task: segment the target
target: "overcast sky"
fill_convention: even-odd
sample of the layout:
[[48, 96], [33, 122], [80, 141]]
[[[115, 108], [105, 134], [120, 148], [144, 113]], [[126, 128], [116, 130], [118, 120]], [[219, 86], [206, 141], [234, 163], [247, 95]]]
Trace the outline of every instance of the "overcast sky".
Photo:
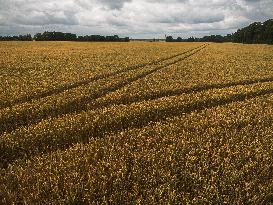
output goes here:
[[193, 36], [200, 36], [214, 34], [225, 34], [234, 32], [236, 29], [255, 21], [262, 21], [273, 18], [273, 0], [0, 0], [0, 35], [12, 35], [41, 32], [46, 30], [53, 31], [60, 31], [77, 33], [78, 35], [87, 34], [100, 34], [104, 35], [115, 34], [122, 36], [129, 36], [135, 38], [163, 38], [165, 34], [169, 35], [186, 37]]

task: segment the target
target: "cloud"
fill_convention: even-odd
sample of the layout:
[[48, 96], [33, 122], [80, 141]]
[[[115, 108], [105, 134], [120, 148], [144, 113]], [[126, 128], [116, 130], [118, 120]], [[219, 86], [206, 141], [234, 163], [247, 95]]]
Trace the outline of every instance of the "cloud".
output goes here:
[[114, 0], [116, 1], [110, 0], [101, 0], [100, 2], [103, 4], [107, 5], [110, 9], [121, 9], [126, 2], [131, 2], [131, 0]]
[[133, 0], [75, 0], [75, 4], [77, 4], [83, 8], [85, 9], [89, 9], [97, 6], [107, 8], [112, 10], [114, 9], [118, 10], [122, 8], [126, 3], [129, 3]]
[[183, 0], [0, 0], [0, 35], [6, 35], [24, 33], [33, 33], [48, 30], [70, 31], [79, 34], [118, 34], [123, 36], [140, 37], [162, 37], [166, 34], [180, 35], [184, 36], [197, 35], [201, 35], [210, 33], [221, 34], [229, 33], [240, 27], [245, 26], [254, 21], [263, 21], [273, 17], [273, 0], [267, 0]]

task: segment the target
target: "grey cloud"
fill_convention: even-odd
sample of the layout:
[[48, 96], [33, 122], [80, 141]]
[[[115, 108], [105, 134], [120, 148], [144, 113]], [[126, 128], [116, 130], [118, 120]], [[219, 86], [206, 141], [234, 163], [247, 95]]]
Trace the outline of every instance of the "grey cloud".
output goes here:
[[107, 8], [111, 10], [115, 9], [119, 10], [123, 7], [125, 3], [129, 3], [133, 0], [75, 0], [75, 3], [79, 5], [81, 8], [86, 9], [91, 9], [95, 7], [98, 7]]
[[19, 13], [17, 14], [12, 17], [12, 21], [17, 24], [24, 25], [44, 25], [57, 24], [70, 25], [74, 25], [78, 24], [78, 20], [76, 18], [73, 13], [67, 11], [53, 12], [40, 12], [34, 11], [36, 12], [32, 12], [27, 15], [26, 15]]
[[121, 9], [126, 2], [131, 2], [131, 0], [113, 0], [115, 1], [111, 0], [100, 0], [101, 3], [106, 5], [111, 9]]
[[71, 25], [79, 23], [76, 17], [77, 10], [76, 12], [70, 3], [64, 3], [65, 7], [61, 7], [64, 4], [53, 1], [53, 0], [45, 2], [40, 0], [35, 1], [31, 0], [24, 0], [26, 1], [18, 0], [10, 0], [12, 1], [5, 0], [1, 0], [0, 16], [4, 17], [6, 21], [6, 24], [15, 25], [13, 24], [22, 25], [41, 25], [58, 24]]
[[128, 35], [134, 37], [153, 37], [168, 34], [200, 35], [206, 33], [231, 32], [254, 21], [263, 21], [273, 17], [273, 0], [171, 0], [0, 0], [0, 35], [7, 34], [33, 32], [48, 30], [53, 30], [69, 31], [81, 34], [86, 34], [91, 33]]
[[260, 0], [244, 0], [247, 2], [255, 3], [260, 2]]

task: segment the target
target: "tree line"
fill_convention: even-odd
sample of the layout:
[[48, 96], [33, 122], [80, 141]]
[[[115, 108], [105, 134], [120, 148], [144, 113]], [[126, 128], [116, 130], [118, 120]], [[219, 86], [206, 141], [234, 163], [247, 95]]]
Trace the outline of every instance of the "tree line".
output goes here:
[[0, 36], [0, 41], [32, 41], [32, 36], [29, 34], [25, 35], [13, 36]]
[[[205, 36], [201, 38], [197, 38], [191, 37], [187, 39], [183, 39], [179, 36], [176, 40], [171, 36], [166, 36], [166, 42], [220, 42], [218, 43], [224, 42], [247, 43], [260, 43], [273, 44], [273, 18], [262, 23], [258, 22], [253, 23], [248, 26], [241, 29], [238, 29], [235, 33], [224, 36], [220, 35], [215, 35]], [[75, 35], [77, 34], [58, 32], [54, 32], [56, 31], [50, 32], [47, 31], [43, 33], [36, 33], [33, 37], [29, 34], [25, 35], [13, 36], [0, 36], [0, 41], [34, 41], [32, 40], [39, 41], [78, 41], [93, 42], [91, 41], [98, 42], [128, 42], [130, 41], [129, 37], [121, 38], [118, 35], [110, 36], [93, 35], [79, 36]]]
[[121, 38], [118, 35], [110, 36], [93, 35], [79, 36], [75, 35], [77, 34], [58, 32], [54, 32], [56, 31], [50, 32], [47, 31], [43, 33], [38, 33], [33, 36], [33, 37], [29, 34], [25, 35], [13, 36], [0, 36], [0, 41], [34, 41], [32, 40], [39, 41], [85, 41], [92, 42], [90, 41], [98, 42], [96, 41], [103, 42], [128, 42], [130, 41], [129, 37]]
[[268, 20], [262, 23], [260, 22], [256, 22], [251, 24], [247, 27], [240, 29], [235, 33], [233, 35], [233, 40], [234, 42], [243, 43], [262, 43], [273, 44], [273, 19], [269, 20]]
[[217, 35], [205, 36], [201, 38], [197, 38], [191, 37], [187, 39], [183, 39], [180, 37], [179, 37], [176, 39], [175, 39], [171, 36], [167, 36], [166, 38], [166, 42], [220, 42], [218, 43], [223, 42], [232, 42], [232, 35], [230, 34], [225, 36]]
[[263, 43], [264, 44], [273, 44], [273, 18], [262, 23], [261, 22], [257, 22], [253, 23], [248, 26], [241, 29], [238, 29], [235, 33], [226, 35], [227, 36], [217, 35], [205, 36], [201, 38], [197, 38], [191, 37], [187, 39], [183, 39], [179, 36], [176, 40], [171, 36], [167, 36], [166, 38], [166, 42], [220, 42], [218, 43], [225, 42], [229, 42], [255, 44]]

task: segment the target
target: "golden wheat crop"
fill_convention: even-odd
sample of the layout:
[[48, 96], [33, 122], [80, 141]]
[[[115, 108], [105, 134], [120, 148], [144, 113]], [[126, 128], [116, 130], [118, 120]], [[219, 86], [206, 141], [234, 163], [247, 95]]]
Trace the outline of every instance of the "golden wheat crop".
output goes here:
[[273, 47], [265, 45], [182, 43], [150, 43], [146, 42], [114, 43], [2, 42], [0, 49], [0, 182], [0, 204], [196, 204], [269, 204], [273, 199], [273, 55]]

